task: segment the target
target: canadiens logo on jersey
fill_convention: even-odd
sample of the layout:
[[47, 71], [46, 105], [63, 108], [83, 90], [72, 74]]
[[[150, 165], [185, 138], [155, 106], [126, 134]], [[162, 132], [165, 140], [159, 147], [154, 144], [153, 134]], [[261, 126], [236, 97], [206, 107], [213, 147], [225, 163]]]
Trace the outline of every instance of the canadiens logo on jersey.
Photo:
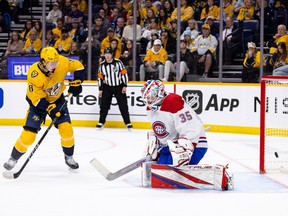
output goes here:
[[157, 137], [162, 138], [160, 139], [164, 138], [170, 134], [167, 131], [164, 123], [160, 121], [157, 121], [153, 123], [152, 126], [153, 130]]
[[62, 82], [59, 82], [57, 83], [51, 87], [45, 90], [46, 94], [47, 92], [49, 96], [56, 96], [58, 95], [60, 91], [62, 86]]

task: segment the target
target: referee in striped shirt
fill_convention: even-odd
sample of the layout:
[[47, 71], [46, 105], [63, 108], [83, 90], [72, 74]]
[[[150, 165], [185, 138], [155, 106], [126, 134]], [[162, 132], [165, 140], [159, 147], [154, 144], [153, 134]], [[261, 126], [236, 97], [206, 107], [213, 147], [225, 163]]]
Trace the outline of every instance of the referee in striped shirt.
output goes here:
[[99, 122], [96, 126], [97, 129], [102, 129], [104, 126], [108, 112], [110, 108], [113, 96], [115, 96], [122, 116], [125, 124], [129, 131], [133, 129], [132, 125], [130, 121], [130, 117], [128, 109], [128, 105], [126, 93], [128, 80], [128, 74], [126, 69], [121, 60], [113, 58], [113, 52], [111, 48], [106, 48], [104, 51], [104, 61], [101, 62], [99, 66], [98, 76], [99, 94], [99, 98], [101, 99], [100, 108], [100, 115]]

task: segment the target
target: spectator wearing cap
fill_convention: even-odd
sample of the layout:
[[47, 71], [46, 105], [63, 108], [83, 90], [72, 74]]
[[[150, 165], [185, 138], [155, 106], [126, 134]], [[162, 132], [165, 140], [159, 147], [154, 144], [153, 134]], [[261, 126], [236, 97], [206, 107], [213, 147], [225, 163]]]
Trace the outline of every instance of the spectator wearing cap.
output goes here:
[[59, 8], [59, 4], [58, 2], [54, 2], [53, 4], [53, 8], [52, 9], [48, 14], [46, 18], [46, 28], [47, 30], [55, 28], [57, 25], [57, 21], [58, 19], [64, 17], [62, 16], [62, 12]]
[[184, 40], [186, 43], [187, 47], [191, 50], [193, 46], [194, 42], [193, 38], [192, 40], [191, 37], [191, 31], [187, 30], [186, 29], [183, 33], [184, 36], [182, 40]]
[[67, 29], [63, 28], [61, 31], [61, 38], [57, 40], [54, 46], [54, 47], [58, 52], [58, 53], [63, 55], [64, 54], [68, 54], [71, 48], [72, 42], [73, 42], [72, 38], [69, 37], [69, 31]]
[[187, 30], [188, 31], [191, 33], [191, 38], [193, 42], [198, 35], [199, 35], [199, 31], [197, 23], [195, 19], [191, 19], [189, 20], [188, 21], [188, 25], [186, 29], [180, 37], [181, 40], [184, 39], [184, 34]]
[[[162, 46], [162, 44], [161, 40], [157, 39], [154, 42], [154, 43], [152, 48], [148, 50], [144, 58], [143, 63], [140, 67], [140, 81], [144, 81], [146, 77], [146, 73], [152, 73], [154, 79], [158, 79], [163, 77], [164, 75], [164, 65], [168, 58], [168, 55], [166, 51]], [[159, 73], [158, 75], [156, 74]]]
[[107, 37], [106, 37], [102, 40], [101, 45], [100, 51], [102, 56], [104, 55], [104, 51], [106, 47], [107, 48], [110, 47], [112, 39], [115, 39], [117, 42], [117, 49], [115, 50], [118, 50], [114, 53], [117, 55], [113, 57], [119, 58], [121, 54], [122, 46], [121, 40], [115, 35], [115, 32], [113, 28], [108, 28], [107, 33]]
[[[194, 12], [193, 8], [187, 4], [187, 0], [181, 0], [180, 2], [181, 6], [180, 11], [181, 9], [181, 17], [180, 15], [181, 23], [181, 32], [183, 32], [186, 28], [188, 24], [187, 23], [189, 19], [193, 18]], [[171, 19], [173, 20], [176, 19], [177, 21], [177, 7], [176, 7], [171, 15]]]
[[204, 64], [204, 69], [203, 78], [212, 77], [214, 77], [213, 72], [213, 70], [216, 64], [216, 51], [218, 44], [216, 37], [211, 34], [210, 33], [210, 26], [207, 24], [203, 24], [202, 27], [202, 34], [197, 37], [191, 51], [196, 61], [196, 63], [194, 66], [196, 70], [198, 64]]
[[106, 122], [106, 118], [109, 110], [111, 106], [113, 96], [115, 96], [121, 114], [124, 122], [129, 131], [133, 128], [132, 124], [131, 124], [127, 98], [126, 91], [127, 93], [127, 85], [129, 80], [127, 71], [121, 60], [113, 58], [113, 52], [111, 48], [106, 48], [104, 51], [104, 61], [100, 63], [98, 71], [98, 83], [99, 91], [98, 96], [101, 100], [100, 107], [100, 112], [99, 123], [95, 126], [99, 130], [103, 128]]
[[260, 69], [260, 53], [256, 48], [256, 44], [253, 42], [248, 42], [247, 46], [248, 48], [247, 53], [246, 51], [245, 57], [243, 63], [242, 78], [242, 82], [247, 83], [254, 83], [258, 82], [259, 75]]
[[214, 19], [219, 20], [220, 16], [220, 8], [216, 5], [214, 4], [214, 0], [207, 0], [207, 4], [205, 6], [202, 10], [201, 12], [200, 19], [203, 21], [207, 20], [206, 19], [209, 15], [214, 17]]
[[176, 39], [171, 36], [170, 31], [166, 29], [162, 29], [161, 32], [160, 38], [162, 42], [163, 46], [163, 47], [167, 52], [169, 56], [171, 53], [171, 55], [175, 54], [176, 50]]
[[181, 81], [185, 73], [189, 73], [190, 68], [194, 67], [193, 66], [192, 61], [192, 55], [189, 48], [188, 47], [189, 44], [184, 40], [181, 40], [180, 43], [180, 64], [179, 71], [175, 70], [177, 69], [177, 65], [176, 58], [173, 58], [176, 60], [167, 60], [165, 63], [164, 73], [164, 77], [159, 79], [162, 80], [160, 81], [166, 82], [170, 79], [169, 78], [170, 73], [176, 73], [176, 81]]
[[35, 29], [31, 29], [30, 34], [30, 38], [26, 40], [26, 41], [23, 48], [22, 54], [38, 54], [40, 51], [42, 47], [42, 42], [38, 37], [38, 33]]
[[[124, 27], [122, 37], [122, 41], [125, 42], [129, 39], [132, 40], [133, 40], [133, 15], [128, 15], [127, 23], [130, 23]], [[136, 41], [140, 41], [142, 30], [141, 26], [138, 24], [136, 24]]]
[[214, 22], [215, 18], [213, 16], [209, 15], [206, 19], [205, 23], [209, 25], [210, 27], [210, 34], [214, 35], [217, 39], [219, 35], [219, 26], [216, 26]]

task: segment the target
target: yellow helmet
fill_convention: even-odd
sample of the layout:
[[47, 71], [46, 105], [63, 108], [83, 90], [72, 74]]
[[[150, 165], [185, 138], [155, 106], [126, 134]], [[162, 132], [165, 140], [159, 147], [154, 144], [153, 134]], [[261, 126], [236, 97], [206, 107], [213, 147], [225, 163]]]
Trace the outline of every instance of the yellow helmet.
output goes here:
[[59, 55], [57, 51], [54, 47], [47, 47], [43, 48], [40, 54], [40, 58], [44, 60], [45, 63], [52, 62], [58, 62], [59, 58]]

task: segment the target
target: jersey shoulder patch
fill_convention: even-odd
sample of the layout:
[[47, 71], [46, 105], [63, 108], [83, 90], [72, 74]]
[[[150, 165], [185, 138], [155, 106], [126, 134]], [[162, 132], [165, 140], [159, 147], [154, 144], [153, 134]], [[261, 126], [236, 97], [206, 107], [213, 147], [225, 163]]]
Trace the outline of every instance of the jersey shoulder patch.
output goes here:
[[173, 93], [169, 93], [164, 99], [161, 106], [160, 110], [163, 111], [168, 112], [175, 113], [184, 108], [184, 101], [181, 96], [178, 95]]
[[33, 70], [31, 73], [31, 78], [33, 78], [37, 77], [39, 73], [37, 72], [39, 71]]

